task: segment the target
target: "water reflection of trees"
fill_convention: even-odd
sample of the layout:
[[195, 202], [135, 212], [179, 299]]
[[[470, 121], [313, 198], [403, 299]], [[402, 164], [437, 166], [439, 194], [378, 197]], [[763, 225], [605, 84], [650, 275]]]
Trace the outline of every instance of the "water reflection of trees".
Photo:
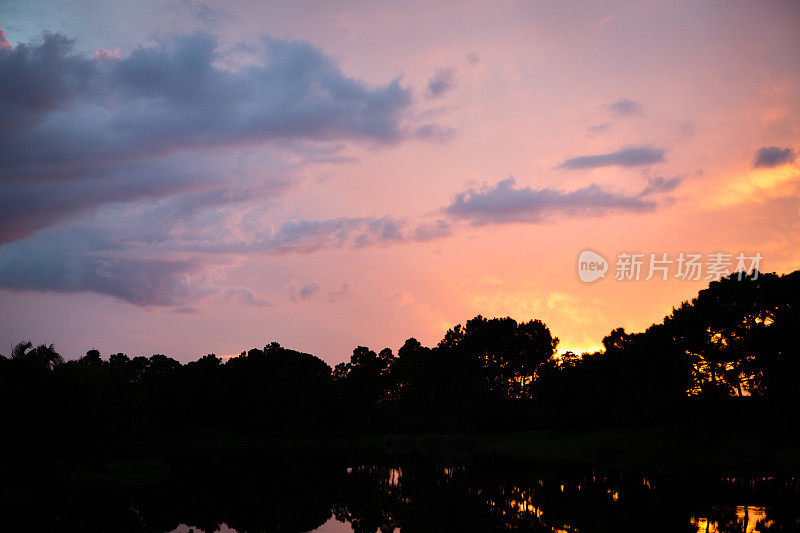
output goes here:
[[240, 533], [256, 531], [311, 531], [334, 517], [361, 533], [400, 531], [503, 531], [594, 532], [644, 531], [743, 533], [795, 530], [800, 518], [798, 482], [796, 478], [695, 476], [690, 479], [581, 469], [553, 469], [505, 464], [450, 465], [425, 463], [347, 466], [313, 462], [218, 465], [212, 470], [197, 470], [194, 476], [190, 467], [176, 473], [177, 480], [152, 489], [65, 498], [31, 509], [18, 509], [16, 515], [5, 514], [7, 526], [17, 520], [32, 530], [131, 531], [171, 531], [186, 523], [196, 531], [214, 532], [223, 524]]
[[[699, 531], [700, 517], [719, 533], [745, 533], [777, 531], [794, 531], [800, 518], [798, 479], [777, 477], [723, 477], [700, 474], [689, 479], [662, 476], [658, 481], [640, 473], [617, 473], [574, 470], [565, 475], [564, 471], [531, 470], [514, 465], [408, 466], [407, 467], [364, 466], [350, 469], [333, 510], [337, 519], [350, 522], [356, 532], [417, 531], [544, 531], [552, 532]], [[758, 502], [758, 505], [735, 505], [743, 501]]]

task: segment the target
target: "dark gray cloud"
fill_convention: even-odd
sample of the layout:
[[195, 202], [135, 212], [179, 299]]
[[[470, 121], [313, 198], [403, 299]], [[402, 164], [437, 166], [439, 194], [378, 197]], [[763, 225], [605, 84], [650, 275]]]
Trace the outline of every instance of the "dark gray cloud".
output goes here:
[[665, 178], [660, 177], [649, 178], [647, 185], [640, 194], [641, 197], [671, 192], [675, 190], [683, 181], [682, 177]]
[[311, 283], [303, 286], [299, 289], [298, 294], [300, 298], [305, 300], [313, 298], [321, 289], [320, 285], [316, 283]]
[[[347, 76], [332, 59], [310, 43], [263, 37], [256, 46], [246, 47], [249, 59], [234, 66], [225, 60], [213, 35], [198, 33], [139, 48], [124, 57], [116, 51], [84, 55], [76, 52], [73, 41], [61, 35], [46, 34], [38, 41], [13, 47], [0, 40], [0, 289], [91, 293], [106, 294], [137, 305], [167, 305], [190, 309], [186, 304], [212, 291], [253, 306], [270, 304], [246, 289], [218, 287], [201, 283], [205, 270], [228, 254], [265, 253], [309, 253], [320, 249], [377, 246], [433, 238], [444, 231], [441, 227], [417, 228], [390, 216], [291, 221], [264, 231], [263, 212], [295, 183], [294, 165], [350, 161], [344, 150], [351, 141], [383, 146], [412, 137], [441, 140], [453, 132], [434, 123], [421, 126], [407, 121], [412, 114], [411, 90], [395, 79], [377, 87]], [[196, 3], [185, 4], [211, 23], [216, 15]], [[262, 150], [267, 141], [273, 150]]]
[[111, 296], [136, 305], [161, 306], [176, 306], [200, 297], [206, 290], [192, 277], [199, 272], [201, 264], [196, 261], [183, 259], [157, 259], [119, 256], [113, 253], [96, 253], [90, 247], [95, 244], [89, 240], [77, 243], [64, 240], [64, 235], [60, 233], [49, 233], [34, 241], [29, 240], [12, 243], [0, 249], [0, 287], [11, 291], [64, 292], [91, 292]]
[[[45, 34], [39, 42], [0, 48], [0, 229], [0, 243], [28, 236], [33, 231], [66, 221], [108, 202], [123, 202], [228, 186], [232, 169], [194, 163], [223, 157], [226, 152], [245, 150], [271, 140], [282, 149], [301, 146], [304, 153], [314, 151], [313, 144], [339, 152], [344, 141], [384, 144], [419, 135], [400, 126], [411, 103], [411, 91], [396, 80], [375, 88], [345, 75], [329, 57], [309, 43], [262, 37], [253, 64], [232, 70], [218, 66], [220, 57], [215, 37], [202, 32], [174, 38], [157, 46], [136, 49], [125, 59], [105, 52], [91, 57], [74, 53], [73, 41], [61, 35]], [[348, 157], [335, 155], [329, 162], [349, 161]]]
[[97, 64], [90, 59], [76, 56], [70, 53], [74, 42], [59, 34], [44, 34], [41, 42], [33, 44], [20, 43], [13, 49], [3, 35], [4, 46], [0, 46], [0, 78], [3, 82], [0, 86], [0, 142], [8, 140], [8, 134], [29, 128], [41, 121], [45, 114], [74, 102], [76, 98], [90, 94], [97, 78]]
[[452, 235], [453, 229], [451, 225], [448, 221], [440, 219], [429, 223], [427, 222], [418, 224], [414, 229], [411, 235], [412, 240], [422, 242], [441, 239]]
[[225, 298], [229, 300], [234, 299], [243, 304], [259, 307], [273, 307], [274, 305], [265, 299], [257, 297], [253, 292], [245, 288], [232, 288], [225, 291]]
[[69, 292], [91, 292], [108, 295], [136, 305], [184, 305], [212, 293], [250, 305], [267, 306], [271, 304], [242, 288], [224, 288], [205, 282], [203, 272], [210, 266], [222, 264], [228, 256], [258, 253], [269, 255], [306, 254], [333, 249], [357, 249], [431, 240], [448, 236], [451, 232], [449, 223], [442, 221], [413, 225], [402, 219], [391, 217], [345, 217], [317, 220], [293, 220], [265, 230], [260, 218], [261, 204], [248, 206], [241, 199], [219, 191], [204, 191], [170, 197], [154, 203], [146, 200], [129, 204], [110, 204], [102, 208], [89, 220], [80, 220], [38, 231], [29, 237], [0, 247], [0, 289]]
[[351, 248], [360, 248], [377, 245], [393, 244], [407, 241], [405, 220], [387, 216], [382, 217], [343, 217], [332, 219], [287, 221], [277, 228], [264, 238], [255, 240], [247, 246], [250, 250], [267, 252], [273, 254], [296, 253], [309, 253], [324, 249]]
[[311, 300], [321, 291], [322, 287], [316, 282], [310, 282], [299, 287], [295, 286], [289, 288], [290, 299], [293, 301], [303, 300], [304, 301]]
[[172, 250], [197, 252], [205, 254], [236, 253], [244, 254], [256, 252], [271, 255], [298, 254], [311, 254], [322, 250], [343, 249], [358, 249], [372, 247], [381, 247], [405, 243], [422, 242], [448, 237], [453, 233], [451, 224], [445, 220], [412, 224], [403, 218], [396, 218], [388, 215], [380, 217], [341, 217], [329, 219], [302, 219], [287, 221], [277, 226], [261, 231], [252, 232], [244, 236], [239, 232], [233, 241], [204, 238], [193, 241], [183, 240]]
[[233, 15], [229, 12], [223, 9], [210, 6], [203, 2], [197, 2], [193, 0], [176, 0], [167, 4], [162, 8], [166, 13], [170, 14], [174, 17], [179, 17], [183, 15], [188, 15], [196, 19], [203, 27], [210, 28], [219, 26], [221, 22], [232, 19]]
[[[25, 239], [0, 247], [0, 289], [68, 292], [85, 291], [109, 295], [137, 305], [166, 305], [183, 306], [210, 293], [223, 291], [224, 296], [251, 305], [270, 305], [245, 289], [216, 287], [203, 282], [202, 274], [208, 267], [229, 255], [260, 253], [270, 255], [305, 254], [334, 249], [353, 249], [437, 240], [450, 236], [460, 221], [475, 225], [518, 222], [539, 223], [554, 217], [601, 216], [614, 212], [641, 212], [654, 210], [658, 203], [652, 198], [673, 191], [680, 183], [680, 178], [651, 178], [641, 193], [631, 195], [608, 191], [597, 185], [566, 192], [550, 188], [538, 189], [517, 186], [512, 178], [457, 194], [444, 211], [446, 219], [410, 223], [406, 219], [389, 216], [291, 220], [276, 226], [266, 226], [261, 220], [261, 204], [248, 205], [249, 192], [234, 194], [229, 190], [205, 190], [186, 192], [156, 201], [109, 204], [97, 212], [92, 218], [41, 230]], [[294, 287], [296, 299], [311, 299], [317, 292], [310, 283], [308, 288]], [[334, 299], [344, 296], [343, 289], [329, 294]]]
[[611, 123], [607, 122], [590, 126], [587, 131], [588, 136], [594, 137], [603, 133], [607, 131], [611, 127]]
[[753, 165], [756, 168], [772, 168], [795, 162], [796, 157], [796, 152], [790, 147], [781, 148], [776, 146], [766, 146], [761, 148], [757, 151]]
[[430, 140], [436, 142], [445, 142], [451, 140], [457, 133], [456, 129], [434, 123], [426, 123], [416, 129], [414, 132], [416, 138], [424, 140]]
[[196, 308], [185, 306], [181, 307], [177, 307], [173, 309], [173, 312], [177, 314], [195, 314], [200, 313], [200, 310]]
[[157, 47], [135, 49], [127, 58], [89, 58], [72, 53], [72, 42], [63, 36], [46, 34], [41, 42], [0, 51], [0, 76], [2, 80], [0, 118], [0, 181], [27, 179], [68, 180], [83, 167], [103, 162], [156, 156], [182, 149], [255, 143], [278, 139], [340, 140], [345, 139], [387, 143], [402, 139], [401, 117], [411, 103], [410, 90], [401, 86], [398, 78], [384, 86], [372, 87], [346, 76], [330, 58], [309, 43], [262, 37], [260, 65], [252, 65], [233, 71], [216, 66], [218, 55], [216, 39], [209, 34], [199, 33], [176, 38]]
[[654, 201], [643, 198], [641, 194], [629, 195], [610, 192], [595, 184], [568, 192], [559, 191], [551, 188], [535, 189], [528, 187], [517, 187], [514, 178], [508, 178], [493, 185], [486, 185], [477, 190], [472, 188], [457, 194], [445, 209], [446, 213], [457, 219], [467, 221], [474, 225], [480, 225], [502, 223], [539, 223], [547, 221], [554, 217], [600, 216], [619, 211], [639, 212], [652, 211], [657, 206]]
[[111, 209], [107, 218], [99, 215], [96, 220], [57, 226], [42, 230], [27, 238], [0, 246], [0, 288], [13, 291], [57, 292], [90, 292], [110, 296], [135, 305], [150, 306], [181, 306], [217, 290], [204, 282], [203, 270], [216, 260], [203, 255], [176, 253], [161, 246], [169, 241], [171, 232], [184, 229], [175, 225], [179, 217], [150, 218], [158, 209], [145, 210], [137, 217], [124, 213], [119, 209]]
[[633, 100], [626, 98], [622, 98], [608, 105], [609, 110], [616, 115], [621, 116], [627, 116], [641, 114], [642, 112], [642, 108], [641, 104]]
[[[87, 210], [112, 202], [131, 202], [145, 198], [158, 198], [193, 191], [206, 191], [192, 195], [192, 199], [198, 206], [218, 203], [226, 198], [232, 200], [229, 191], [222, 190], [215, 167], [204, 157], [190, 157], [184, 154], [174, 154], [167, 157], [154, 160], [99, 165], [84, 175], [68, 181], [47, 182], [43, 181], [0, 183], [0, 244], [24, 238], [37, 230], [73, 220]], [[188, 207], [184, 200], [174, 207], [183, 210]], [[276, 182], [276, 191], [281, 188]]]
[[559, 165], [559, 168], [568, 169], [587, 169], [612, 166], [629, 167], [646, 166], [664, 161], [664, 150], [647, 146], [633, 146], [623, 148], [614, 152], [602, 154], [583, 156], [567, 159]]
[[434, 75], [429, 78], [427, 86], [427, 93], [429, 97], [434, 98], [442, 96], [453, 89], [455, 86], [455, 70], [451, 67], [438, 69]]

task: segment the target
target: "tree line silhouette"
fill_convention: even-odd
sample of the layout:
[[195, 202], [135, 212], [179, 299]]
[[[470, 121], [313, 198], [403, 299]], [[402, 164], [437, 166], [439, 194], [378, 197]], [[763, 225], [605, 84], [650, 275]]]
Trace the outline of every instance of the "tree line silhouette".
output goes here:
[[9, 476], [49, 470], [61, 462], [102, 462], [131, 440], [172, 430], [210, 429], [278, 436], [340, 435], [353, 436], [422, 432], [474, 433], [555, 427], [580, 428], [647, 425], [689, 420], [705, 426], [748, 424], [786, 433], [795, 431], [794, 422], [800, 414], [800, 358], [796, 335], [800, 330], [800, 271], [785, 275], [759, 274], [756, 280], [729, 278], [715, 282], [642, 333], [628, 333], [618, 327], [603, 339], [604, 351], [556, 356], [558, 341], [543, 322], [478, 316], [447, 331], [437, 346], [427, 347], [410, 337], [397, 352], [357, 347], [348, 361], [332, 368], [316, 356], [285, 348], [274, 342], [225, 361], [211, 353], [186, 365], [162, 354], [135, 358], [118, 352], [105, 359], [95, 349], [79, 359], [65, 362], [52, 345], [17, 344], [9, 356], [0, 356], [0, 404], [3, 410], [2, 474]]

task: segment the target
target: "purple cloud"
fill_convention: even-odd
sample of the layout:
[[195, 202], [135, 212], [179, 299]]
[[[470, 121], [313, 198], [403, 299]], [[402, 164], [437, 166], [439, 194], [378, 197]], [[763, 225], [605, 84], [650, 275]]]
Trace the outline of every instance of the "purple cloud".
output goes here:
[[350, 288], [348, 283], [343, 283], [339, 289], [330, 291], [328, 293], [328, 298], [330, 302], [336, 302], [350, 295]]
[[219, 53], [215, 37], [202, 33], [174, 38], [155, 47], [140, 47], [123, 59], [111, 54], [81, 55], [73, 52], [73, 41], [61, 35], [45, 34], [39, 42], [0, 48], [0, 186], [3, 192], [0, 213], [0, 243], [24, 237], [35, 231], [73, 218], [100, 205], [224, 186], [226, 171], [190, 163], [202, 158], [197, 153], [217, 150], [217, 158], [229, 150], [278, 140], [284, 149], [292, 143], [339, 143], [352, 140], [385, 145], [415, 134], [400, 125], [411, 104], [411, 92], [396, 79], [376, 88], [345, 75], [329, 57], [309, 43], [262, 37], [256, 64], [234, 70], [218, 68]]
[[[242, 212], [241, 198], [218, 197], [215, 191], [174, 196], [155, 203], [143, 202], [105, 207], [90, 221], [83, 220], [42, 230], [27, 238], [0, 247], [0, 289], [48, 292], [91, 292], [108, 295], [136, 305], [169, 305], [182, 306], [207, 295], [222, 292], [225, 298], [256, 306], [270, 306], [269, 302], [255, 296], [248, 289], [219, 287], [206, 282], [202, 273], [210, 266], [224, 263], [228, 255], [259, 253], [270, 255], [307, 254], [329, 249], [377, 247], [443, 238], [450, 234], [450, 225], [443, 221], [413, 225], [404, 220], [387, 216], [288, 221], [262, 231], [258, 222], [253, 227], [230, 220], [225, 208], [238, 217]], [[252, 207], [253, 214], [260, 210], [257, 205]], [[303, 293], [310, 296], [311, 287]]]
[[603, 123], [590, 126], [587, 131], [587, 135], [591, 137], [597, 136], [607, 131], [611, 127], [611, 123], [605, 122], [607, 123]]
[[[49, 235], [44, 241], [20, 241], [9, 245], [0, 250], [0, 287], [14, 291], [61, 292], [91, 292], [111, 296], [136, 305], [159, 306], [176, 306], [196, 299], [208, 291], [195, 276], [200, 275], [201, 263], [191, 259], [162, 259], [127, 257], [109, 253], [76, 253], [74, 243], [67, 243], [58, 235]], [[92, 243], [86, 242], [79, 247]]]
[[621, 116], [627, 116], [641, 114], [642, 112], [642, 107], [640, 103], [627, 98], [622, 98], [608, 105], [609, 110], [616, 115]]
[[455, 86], [455, 70], [451, 67], [438, 69], [434, 75], [428, 80], [427, 89], [427, 93], [430, 98], [437, 98], [442, 96], [453, 89]]
[[660, 177], [649, 178], [647, 185], [640, 194], [642, 197], [674, 191], [681, 183], [684, 179], [681, 177], [666, 178]]
[[582, 156], [568, 159], [561, 163], [558, 168], [567, 169], [588, 169], [612, 166], [629, 167], [646, 166], [664, 161], [664, 150], [645, 146], [635, 146], [623, 148], [614, 152], [595, 155]]
[[773, 168], [794, 162], [796, 158], [796, 153], [792, 148], [788, 147], [782, 148], [775, 146], [765, 146], [758, 150], [753, 164], [754, 168]]
[[288, 222], [268, 232], [250, 227], [242, 213], [260, 213], [294, 185], [293, 161], [330, 164], [353, 160], [342, 153], [349, 142], [360, 142], [372, 146], [392, 144], [410, 137], [443, 137], [448, 130], [435, 124], [406, 127], [404, 122], [412, 110], [411, 90], [395, 79], [375, 87], [345, 74], [331, 58], [310, 43], [261, 37], [251, 62], [237, 68], [223, 67], [216, 38], [204, 32], [167, 39], [156, 46], [139, 47], [124, 58], [118, 51], [77, 54], [73, 41], [59, 34], [44, 34], [40, 41], [12, 46], [0, 38], [0, 219], [0, 289], [107, 294], [132, 304], [181, 306], [214, 291], [249, 305], [269, 305], [244, 288], [207, 287], [200, 283], [204, 269], [228, 253], [307, 253], [318, 249], [345, 246], [356, 248], [411, 240], [413, 231], [403, 220], [381, 217]]
[[228, 289], [225, 293], [225, 298], [229, 300], [234, 299], [238, 301], [239, 303], [258, 307], [273, 307], [273, 304], [262, 298], [258, 298], [253, 292], [248, 289], [242, 288], [235, 289]]
[[[329, 57], [309, 43], [262, 37], [260, 50], [262, 66], [248, 66], [234, 71], [217, 68], [215, 61], [219, 58], [216, 37], [203, 33], [177, 37], [156, 47], [138, 48], [124, 59], [83, 57], [73, 52], [73, 42], [62, 35], [45, 34], [40, 43], [20, 45], [0, 52], [0, 73], [5, 81], [2, 91], [3, 156], [11, 157], [2, 170], [15, 166], [48, 165], [150, 155], [181, 149], [238, 142], [261, 142], [274, 139], [353, 139], [392, 143], [404, 136], [399, 124], [402, 112], [411, 104], [410, 90], [401, 86], [398, 79], [374, 89], [345, 75]], [[54, 142], [54, 130], [63, 135], [71, 133], [66, 146]], [[34, 138], [44, 144], [28, 148], [23, 142]], [[107, 147], [121, 148], [121, 152], [108, 153]], [[9, 148], [27, 148], [19, 154]]]
[[467, 221], [474, 225], [506, 223], [541, 223], [557, 216], [601, 216], [611, 212], [625, 211], [636, 212], [652, 211], [656, 206], [655, 202], [642, 198], [642, 195], [628, 195], [610, 192], [595, 184], [574, 191], [564, 192], [549, 188], [535, 189], [528, 187], [517, 187], [514, 178], [508, 178], [493, 185], [486, 185], [477, 190], [472, 188], [457, 194], [445, 209], [446, 213], [456, 219]]
[[301, 300], [305, 301], [313, 299], [321, 290], [321, 286], [315, 282], [310, 282], [312, 283], [305, 284], [299, 287], [290, 287], [289, 292], [290, 298], [293, 302], [296, 301]]

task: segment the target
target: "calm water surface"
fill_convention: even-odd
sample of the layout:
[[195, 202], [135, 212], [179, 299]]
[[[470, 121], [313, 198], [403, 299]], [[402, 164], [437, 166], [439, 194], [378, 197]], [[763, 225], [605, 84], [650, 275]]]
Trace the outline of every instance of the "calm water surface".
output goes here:
[[800, 477], [774, 474], [738, 476], [716, 473], [653, 475], [641, 472], [616, 472], [589, 468], [542, 466], [487, 462], [466, 465], [433, 463], [348, 465], [297, 461], [293, 462], [204, 469], [195, 467], [175, 474], [169, 482], [146, 489], [96, 494], [87, 499], [37, 510], [34, 529], [101, 531], [223, 532], [280, 531], [358, 532], [427, 531], [655, 532], [749, 532], [800, 531]]

